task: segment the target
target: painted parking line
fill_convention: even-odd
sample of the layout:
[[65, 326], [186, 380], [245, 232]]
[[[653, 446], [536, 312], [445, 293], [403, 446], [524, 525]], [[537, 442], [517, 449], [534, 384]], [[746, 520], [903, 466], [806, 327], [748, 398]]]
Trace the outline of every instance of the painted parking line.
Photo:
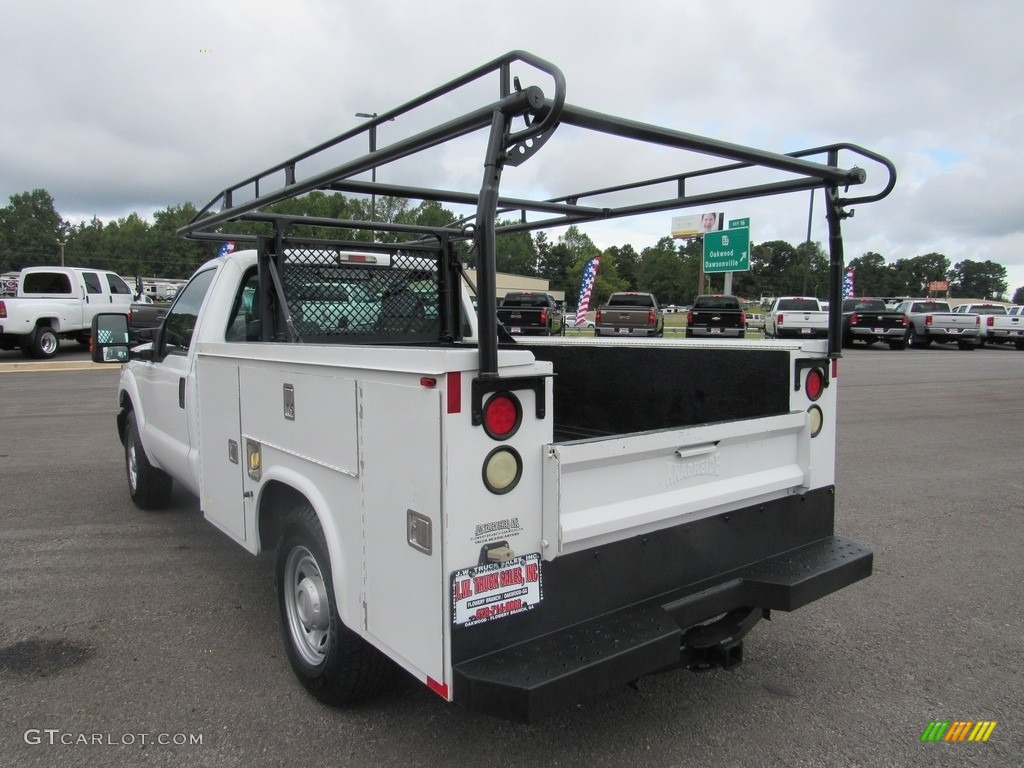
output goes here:
[[95, 363], [87, 361], [41, 362], [26, 362], [0, 363], [0, 373], [52, 371], [71, 371], [111, 369], [111, 364]]

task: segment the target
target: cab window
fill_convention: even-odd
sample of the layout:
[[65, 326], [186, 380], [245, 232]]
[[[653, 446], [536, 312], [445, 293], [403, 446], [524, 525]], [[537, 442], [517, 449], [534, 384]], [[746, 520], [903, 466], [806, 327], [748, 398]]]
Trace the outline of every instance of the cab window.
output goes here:
[[161, 345], [163, 354], [187, 354], [191, 342], [199, 312], [213, 279], [217, 268], [211, 268], [196, 275], [179, 294], [165, 319]]

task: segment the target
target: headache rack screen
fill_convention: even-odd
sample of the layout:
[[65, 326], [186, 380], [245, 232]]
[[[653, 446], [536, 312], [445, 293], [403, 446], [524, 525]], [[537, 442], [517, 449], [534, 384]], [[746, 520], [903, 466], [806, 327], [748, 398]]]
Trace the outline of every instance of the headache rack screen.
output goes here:
[[436, 342], [441, 338], [443, 299], [436, 257], [396, 253], [352, 254], [330, 249], [287, 249], [284, 259], [274, 259], [271, 254], [261, 252], [260, 268], [268, 272], [273, 270], [279, 273], [281, 292], [273, 291], [274, 279], [262, 280], [265, 302], [274, 306], [278, 295], [283, 295], [284, 307], [278, 307], [276, 330], [270, 330], [268, 340], [289, 340], [319, 343], [341, 343]]

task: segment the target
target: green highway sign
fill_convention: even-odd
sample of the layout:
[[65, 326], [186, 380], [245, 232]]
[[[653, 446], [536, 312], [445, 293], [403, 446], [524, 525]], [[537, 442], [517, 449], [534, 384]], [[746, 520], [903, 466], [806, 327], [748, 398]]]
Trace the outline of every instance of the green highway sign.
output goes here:
[[728, 229], [741, 228], [750, 228], [750, 218], [743, 218], [741, 219], [729, 220], [728, 225]]
[[748, 226], [705, 233], [703, 239], [703, 264], [705, 273], [721, 273], [741, 271], [750, 271], [750, 239]]

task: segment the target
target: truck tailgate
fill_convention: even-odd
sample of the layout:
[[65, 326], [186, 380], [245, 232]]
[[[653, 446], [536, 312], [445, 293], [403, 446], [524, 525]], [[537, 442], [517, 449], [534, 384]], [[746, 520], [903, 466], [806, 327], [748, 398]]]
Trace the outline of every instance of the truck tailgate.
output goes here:
[[797, 411], [786, 414], [677, 429], [616, 436], [603, 439], [551, 444], [546, 447], [543, 508], [543, 531], [549, 558], [674, 525], [692, 518], [706, 517], [786, 494], [789, 489], [801, 489], [806, 483], [809, 459], [805, 412]]

